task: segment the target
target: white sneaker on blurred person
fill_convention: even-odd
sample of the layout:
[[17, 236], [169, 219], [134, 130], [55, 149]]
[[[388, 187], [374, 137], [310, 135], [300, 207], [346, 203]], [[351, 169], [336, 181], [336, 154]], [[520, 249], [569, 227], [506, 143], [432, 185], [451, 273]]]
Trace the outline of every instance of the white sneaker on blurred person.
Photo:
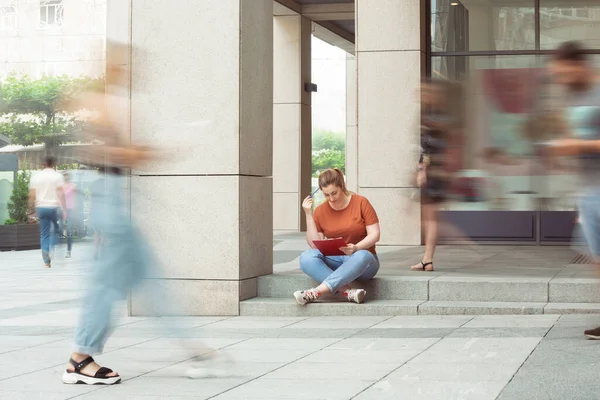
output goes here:
[[223, 365], [226, 363], [231, 363], [231, 360], [223, 355], [212, 352], [198, 357], [193, 361], [194, 365], [192, 367], [188, 368], [185, 374], [189, 379], [214, 378], [226, 378], [231, 376], [231, 371], [233, 364]]

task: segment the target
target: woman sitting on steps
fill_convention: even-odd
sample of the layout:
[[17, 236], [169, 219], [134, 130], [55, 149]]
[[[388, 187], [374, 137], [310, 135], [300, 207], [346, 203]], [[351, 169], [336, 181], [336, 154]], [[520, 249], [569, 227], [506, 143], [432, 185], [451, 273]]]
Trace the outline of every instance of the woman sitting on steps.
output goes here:
[[[324, 294], [342, 292], [349, 301], [361, 303], [367, 292], [362, 289], [352, 289], [347, 285], [355, 280], [369, 280], [375, 276], [380, 266], [375, 247], [380, 238], [380, 229], [378, 217], [373, 207], [365, 197], [349, 192], [346, 188], [342, 171], [338, 169], [329, 169], [320, 174], [318, 184], [327, 201], [319, 206], [313, 213], [312, 206], [312, 196], [308, 196], [303, 202], [302, 206], [306, 215], [307, 227], [307, 241], [311, 249], [303, 252], [300, 258], [300, 269], [319, 284], [316, 288], [295, 292], [294, 296], [298, 304], [303, 305], [314, 301]], [[340, 249], [346, 255], [340, 256], [324, 256], [315, 246], [313, 241], [328, 238], [341, 238], [348, 244]]]

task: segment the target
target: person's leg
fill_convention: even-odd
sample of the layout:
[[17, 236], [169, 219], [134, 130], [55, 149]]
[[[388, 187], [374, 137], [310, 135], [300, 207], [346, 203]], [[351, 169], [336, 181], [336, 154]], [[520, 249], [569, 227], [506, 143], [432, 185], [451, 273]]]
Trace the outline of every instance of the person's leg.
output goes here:
[[51, 222], [47, 214], [47, 209], [43, 208], [37, 208], [36, 213], [39, 220], [40, 234], [40, 241], [42, 256], [45, 265], [48, 267], [51, 265], [50, 254], [50, 230]]
[[437, 243], [438, 233], [438, 209], [437, 204], [430, 202], [422, 205], [422, 212], [425, 238], [425, 252], [421, 262], [411, 267], [412, 270], [419, 270], [432, 271], [434, 270], [433, 263], [433, 259]]
[[80, 370], [76, 370], [73, 362], [80, 363], [92, 356], [102, 352], [110, 331], [112, 304], [121, 296], [117, 290], [103, 286], [91, 287], [83, 302], [79, 322], [76, 329], [74, 343], [70, 362], [67, 366], [67, 370], [63, 375], [63, 382], [69, 384], [81, 382], [88, 384], [101, 383], [110, 384], [117, 383], [120, 379], [118, 373], [104, 369], [101, 379], [93, 378], [101, 368], [95, 361], [83, 366]]
[[328, 266], [325, 261], [326, 257], [317, 249], [311, 249], [303, 252], [300, 257], [299, 262], [301, 270], [315, 281], [321, 284], [334, 270]]
[[[581, 230], [587, 243], [590, 255], [593, 259], [596, 266], [600, 266], [600, 196], [593, 192], [581, 197], [578, 204], [579, 208], [580, 222]], [[598, 327], [593, 329], [585, 330], [584, 335], [591, 339], [600, 340], [600, 327]]]
[[55, 248], [59, 239], [59, 221], [58, 223], [59, 216], [58, 207], [53, 209], [49, 209], [49, 214], [51, 222], [50, 236], [49, 240], [50, 246], [50, 253], [52, 258], [54, 254]]
[[[300, 258], [300, 269], [315, 281], [319, 283], [319, 287], [322, 287], [322, 282], [328, 278], [337, 268], [339, 268], [348, 257], [344, 256], [338, 256], [334, 257], [328, 256], [324, 256], [318, 249], [311, 249], [303, 252]], [[294, 297], [299, 304], [303, 305], [316, 300], [322, 293], [326, 293], [327, 291], [320, 292], [318, 289], [311, 289], [307, 290], [294, 292]]]
[[330, 292], [335, 293], [337, 290], [362, 277], [370, 279], [375, 276], [379, 268], [379, 262], [376, 256], [368, 250], [360, 250], [347, 258], [344, 263], [325, 279], [316, 289], [321, 293], [325, 293]]
[[67, 257], [70, 257], [72, 249], [73, 232], [73, 228], [75, 220], [75, 214], [74, 210], [68, 210], [67, 212], [67, 216], [65, 222], [66, 227], [67, 243]]
[[63, 217], [63, 212], [61, 208], [58, 208], [57, 211], [57, 219], [59, 228], [57, 238], [60, 241], [63, 236], [64, 229], [65, 229]]

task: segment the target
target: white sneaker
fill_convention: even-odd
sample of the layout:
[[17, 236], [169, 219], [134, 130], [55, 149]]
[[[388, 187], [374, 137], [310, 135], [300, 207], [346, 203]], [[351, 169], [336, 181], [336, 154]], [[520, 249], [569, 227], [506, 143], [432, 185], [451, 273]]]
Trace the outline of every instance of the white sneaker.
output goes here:
[[308, 289], [310, 290], [302, 291], [297, 291], [293, 294], [297, 303], [300, 305], [305, 305], [309, 303], [313, 302], [319, 298], [320, 294], [319, 292], [318, 292], [314, 289]]
[[187, 369], [185, 376], [191, 379], [214, 378], [227, 378], [231, 376], [230, 373], [222, 369], [202, 367], [191, 367]]
[[362, 303], [366, 295], [366, 291], [363, 289], [349, 289], [344, 292], [344, 294], [350, 302], [354, 302], [358, 304]]
[[215, 353], [209, 353], [199, 357], [193, 362], [193, 366], [188, 368], [186, 371], [185, 376], [191, 379], [212, 378], [227, 378], [233, 375], [231, 371], [234, 365], [233, 360], [221, 354]]

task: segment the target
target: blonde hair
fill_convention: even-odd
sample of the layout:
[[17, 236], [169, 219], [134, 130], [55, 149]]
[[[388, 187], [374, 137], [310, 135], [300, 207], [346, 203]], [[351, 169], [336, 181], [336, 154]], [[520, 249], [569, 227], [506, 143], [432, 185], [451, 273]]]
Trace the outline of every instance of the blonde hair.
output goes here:
[[331, 169], [331, 168], [322, 172], [319, 176], [318, 180], [319, 188], [322, 189], [330, 185], [334, 185], [342, 189], [345, 194], [349, 193], [346, 187], [343, 173], [340, 169], [336, 168]]

